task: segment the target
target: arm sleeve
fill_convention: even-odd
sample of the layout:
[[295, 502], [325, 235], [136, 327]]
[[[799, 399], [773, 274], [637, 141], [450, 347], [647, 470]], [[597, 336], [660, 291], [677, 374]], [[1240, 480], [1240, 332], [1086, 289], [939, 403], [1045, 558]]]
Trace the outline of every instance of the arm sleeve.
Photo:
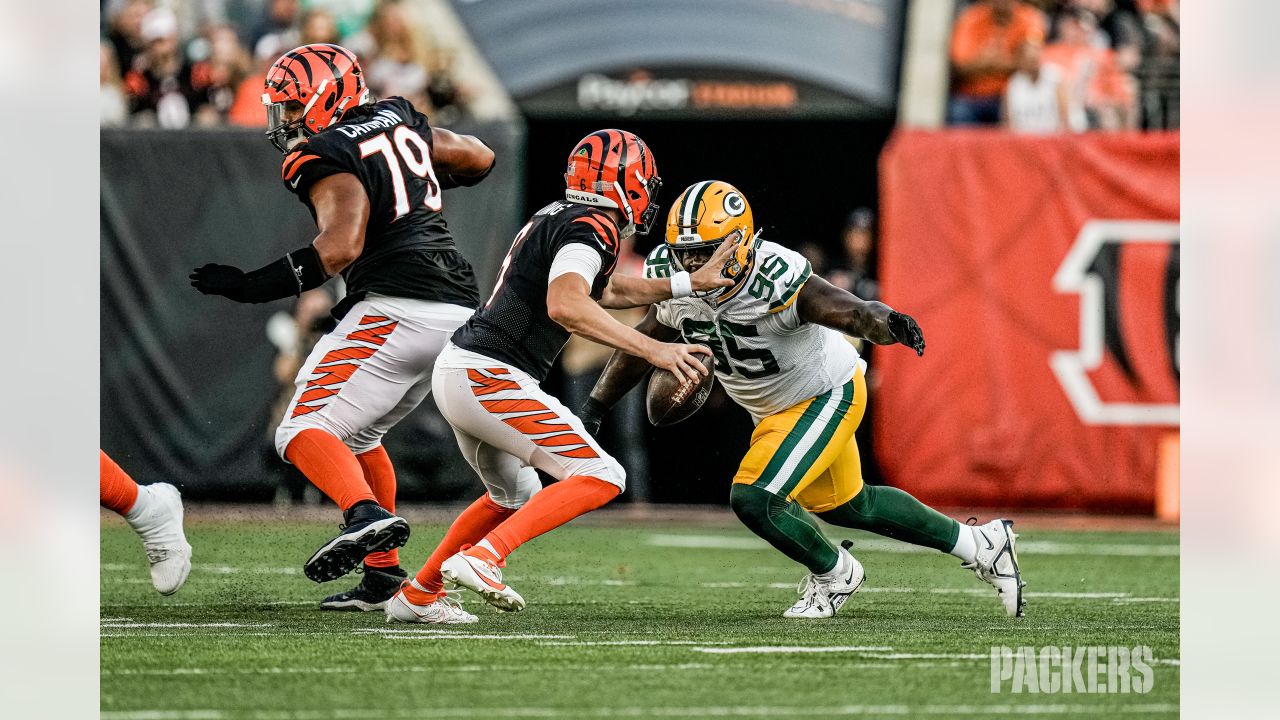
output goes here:
[[575, 273], [584, 278], [589, 286], [594, 284], [595, 280], [602, 268], [602, 259], [600, 253], [582, 243], [571, 243], [563, 246], [555, 255], [548, 274], [548, 284], [564, 274]]
[[580, 244], [594, 249], [600, 255], [602, 267], [611, 272], [616, 262], [619, 249], [619, 240], [617, 228], [611, 219], [602, 213], [592, 212], [578, 217], [567, 223], [565, 230], [558, 242], [558, 250], [573, 244]]

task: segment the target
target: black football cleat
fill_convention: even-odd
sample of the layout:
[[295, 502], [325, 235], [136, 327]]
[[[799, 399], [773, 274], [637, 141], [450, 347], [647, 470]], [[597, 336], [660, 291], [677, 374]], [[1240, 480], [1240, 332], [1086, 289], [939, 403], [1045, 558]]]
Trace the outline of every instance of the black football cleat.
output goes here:
[[304, 565], [304, 574], [310, 579], [319, 583], [337, 579], [353, 571], [368, 554], [396, 549], [405, 545], [410, 535], [410, 528], [404, 519], [390, 513], [379, 505], [369, 502], [364, 502], [354, 506], [345, 513], [345, 523], [341, 528], [342, 532], [317, 550]]
[[372, 568], [365, 566], [361, 582], [351, 589], [326, 597], [319, 605], [321, 610], [344, 611], [357, 611], [366, 612], [384, 609], [388, 600], [393, 597], [407, 578], [406, 572], [398, 567]]

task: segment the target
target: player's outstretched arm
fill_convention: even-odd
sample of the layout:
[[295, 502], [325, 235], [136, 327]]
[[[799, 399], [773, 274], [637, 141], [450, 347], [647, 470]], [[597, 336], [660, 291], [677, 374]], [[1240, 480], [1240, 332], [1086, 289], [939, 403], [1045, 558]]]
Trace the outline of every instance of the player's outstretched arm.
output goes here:
[[613, 309], [641, 307], [672, 298], [685, 297], [695, 291], [705, 291], [733, 285], [733, 281], [722, 276], [722, 270], [730, 255], [739, 246], [738, 242], [724, 241], [718, 248], [709, 261], [693, 273], [681, 272], [673, 273], [670, 278], [647, 278], [617, 275], [611, 277], [599, 303], [603, 307]]
[[925, 347], [922, 332], [914, 319], [907, 315], [895, 311], [885, 303], [863, 300], [815, 275], [808, 280], [799, 293], [796, 309], [802, 320], [831, 328], [852, 336], [861, 337], [881, 345], [900, 343], [912, 348], [921, 356]]
[[365, 229], [370, 211], [368, 196], [357, 177], [348, 173], [338, 173], [319, 180], [310, 190], [309, 197], [315, 212], [319, 233], [312, 244], [293, 251], [272, 263], [248, 273], [229, 265], [207, 264], [193, 270], [189, 276], [191, 285], [203, 294], [220, 295], [241, 303], [262, 303], [299, 295], [303, 292], [318, 287], [359, 257], [363, 249]]
[[[645, 359], [619, 351], [615, 351], [604, 368], [588, 399], [578, 414], [592, 435], [597, 433], [605, 413], [646, 376], [653, 366]], [[651, 307], [643, 320], [634, 328], [637, 332], [663, 342], [670, 342], [679, 338], [679, 331], [662, 324], [657, 318], [656, 308]]]
[[432, 128], [432, 162], [443, 189], [475, 185], [487, 177], [492, 170], [496, 161], [495, 153], [484, 142], [473, 136], [457, 134], [442, 128]]
[[706, 369], [695, 356], [699, 354], [710, 354], [710, 349], [697, 345], [659, 342], [616, 320], [590, 297], [590, 289], [585, 278], [571, 272], [556, 277], [549, 283], [546, 303], [549, 317], [570, 332], [629, 354], [642, 358], [650, 364], [669, 370], [678, 377], [694, 382], [707, 373]]

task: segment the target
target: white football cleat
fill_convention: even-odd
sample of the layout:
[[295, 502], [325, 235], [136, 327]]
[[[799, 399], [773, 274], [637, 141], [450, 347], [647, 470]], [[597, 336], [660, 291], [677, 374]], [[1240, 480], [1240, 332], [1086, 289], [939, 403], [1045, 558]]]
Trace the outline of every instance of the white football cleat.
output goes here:
[[840, 557], [838, 562], [847, 569], [837, 581], [825, 581], [812, 573], [805, 576], [798, 588], [801, 598], [790, 608], [783, 613], [783, 618], [814, 619], [833, 617], [851, 596], [859, 590], [865, 580], [865, 572], [863, 566], [848, 551], [850, 541], [844, 541], [838, 550]]
[[163, 483], [138, 486], [138, 498], [126, 516], [126, 520], [141, 538], [150, 564], [150, 571], [153, 587], [163, 595], [170, 595], [178, 591], [186, 581], [191, 568], [192, 549], [185, 537], [183, 529], [183, 507], [180, 494], [176, 487]]
[[1024, 615], [1026, 603], [1022, 593], [1026, 583], [1022, 580], [1016, 553], [1016, 534], [1012, 531], [1013, 521], [1005, 519], [996, 519], [984, 525], [964, 528], [974, 533], [974, 540], [977, 546], [975, 562], [962, 564], [963, 568], [973, 570], [979, 579], [995, 587], [1008, 616], [1020, 617]]
[[496, 564], [463, 551], [452, 555], [441, 566], [441, 573], [444, 579], [481, 595], [485, 600], [498, 609], [509, 612], [524, 610], [525, 601], [516, 591], [502, 582], [502, 570]]
[[442, 593], [435, 601], [425, 605], [416, 605], [409, 601], [402, 590], [385, 603], [386, 623], [458, 624], [468, 624], [477, 622], [478, 618], [463, 609], [458, 601]]

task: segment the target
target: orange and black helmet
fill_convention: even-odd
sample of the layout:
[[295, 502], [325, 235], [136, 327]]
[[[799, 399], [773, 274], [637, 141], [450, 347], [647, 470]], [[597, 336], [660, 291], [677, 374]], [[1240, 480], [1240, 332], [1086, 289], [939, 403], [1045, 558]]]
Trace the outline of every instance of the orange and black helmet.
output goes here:
[[[354, 53], [338, 45], [317, 43], [298, 47], [282, 55], [267, 72], [262, 100], [268, 112], [268, 137], [281, 152], [287, 152], [298, 142], [336, 123], [349, 108], [367, 103], [370, 98], [360, 66]], [[290, 102], [301, 103], [304, 109], [301, 116], [293, 121], [285, 121], [285, 105]]]
[[621, 232], [624, 237], [633, 233], [646, 234], [651, 228], [658, 214], [657, 196], [661, 186], [654, 157], [642, 140], [631, 132], [606, 128], [589, 134], [578, 143], [570, 154], [566, 174], [566, 199], [571, 202], [621, 210], [627, 221]]

